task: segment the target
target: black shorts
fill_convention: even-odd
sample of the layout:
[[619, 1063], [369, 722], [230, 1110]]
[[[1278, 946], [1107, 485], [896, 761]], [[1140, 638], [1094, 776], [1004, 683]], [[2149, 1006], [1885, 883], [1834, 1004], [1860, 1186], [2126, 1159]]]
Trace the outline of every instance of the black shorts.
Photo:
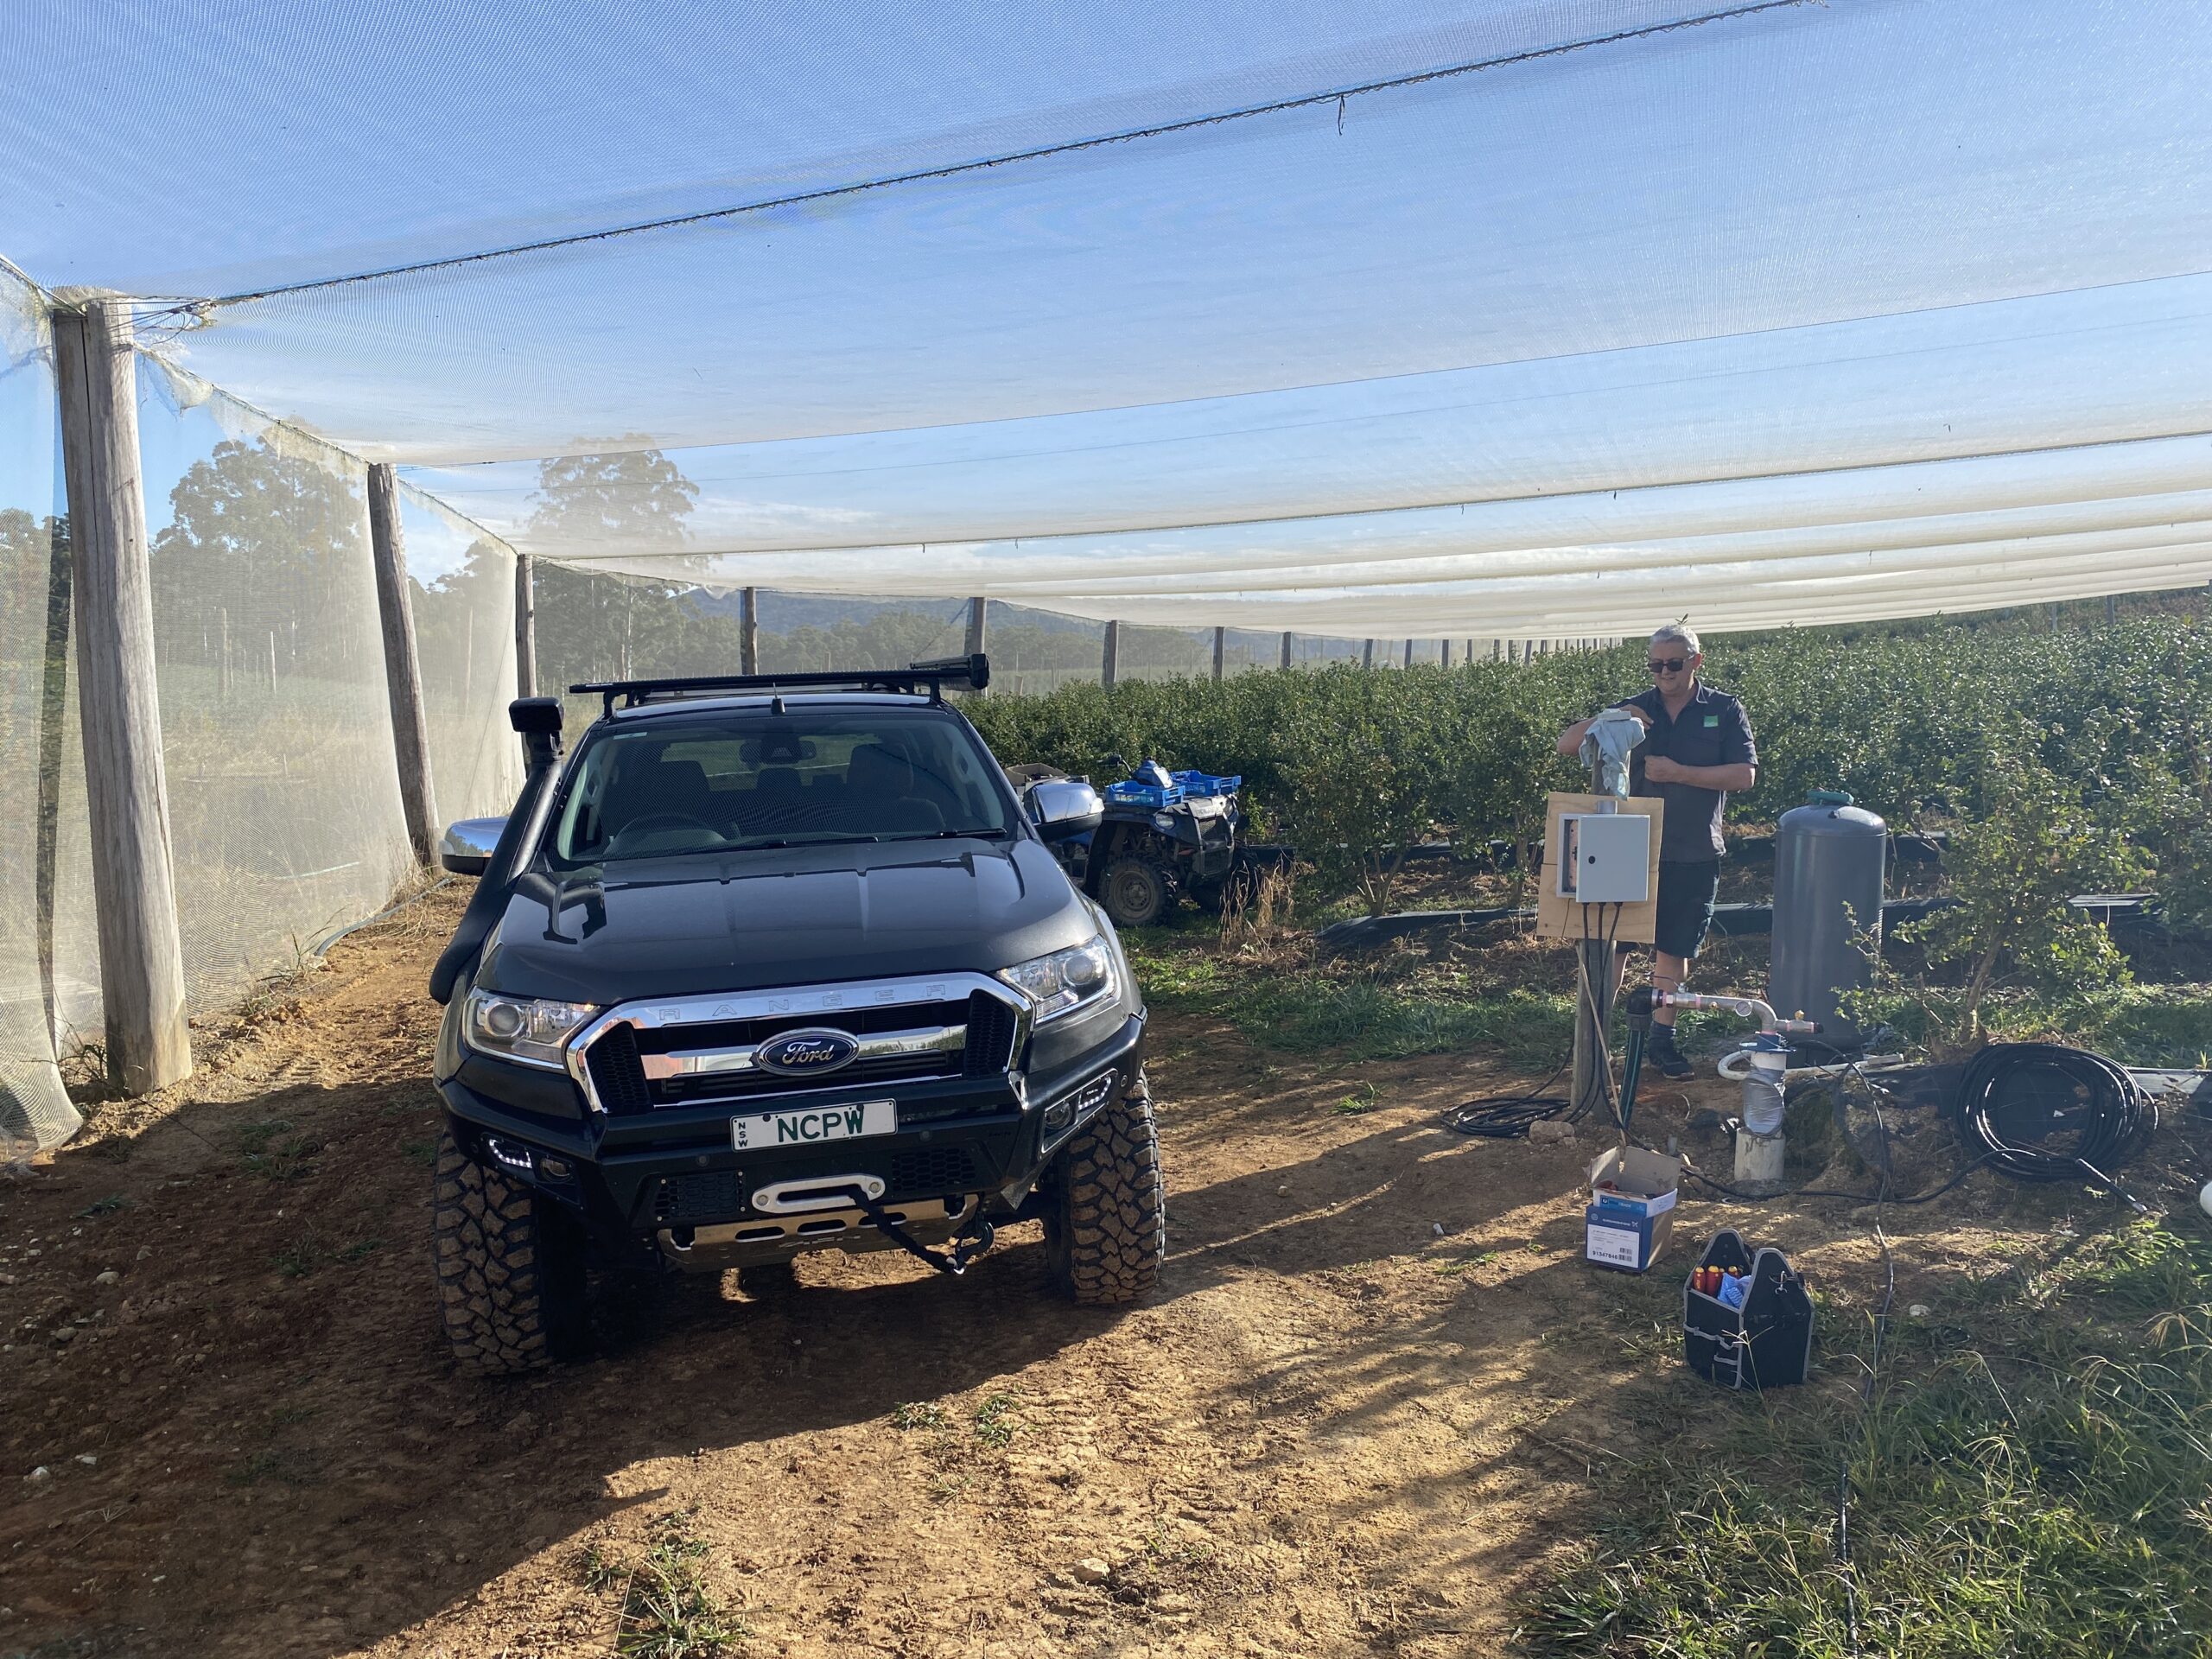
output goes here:
[[[1661, 861], [1660, 864], [1655, 919], [1655, 949], [1688, 960], [1696, 957], [1713, 920], [1719, 880], [1719, 861]], [[1616, 948], [1624, 954], [1635, 947], [1624, 943]]]

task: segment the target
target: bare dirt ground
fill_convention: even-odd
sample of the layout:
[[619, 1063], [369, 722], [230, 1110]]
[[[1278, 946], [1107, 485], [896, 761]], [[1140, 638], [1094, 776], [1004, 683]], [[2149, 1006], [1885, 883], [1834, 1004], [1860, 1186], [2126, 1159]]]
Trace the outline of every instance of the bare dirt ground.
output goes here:
[[[99, 1109], [90, 1131], [45, 1166], [0, 1185], [0, 1655], [568, 1656], [612, 1652], [618, 1603], [582, 1569], [590, 1545], [620, 1555], [672, 1511], [709, 1547], [701, 1570], [742, 1625], [747, 1655], [1488, 1655], [1509, 1642], [1514, 1592], [1604, 1518], [1622, 1455], [1690, 1421], [1740, 1433], [1757, 1411], [1688, 1377], [1667, 1324], [1694, 1241], [1735, 1212], [1687, 1203], [1673, 1256], [1649, 1280], [1602, 1274], [1580, 1262], [1580, 1169], [1599, 1146], [1465, 1141], [1437, 1127], [1442, 1108], [1516, 1083], [1479, 1057], [1377, 1064], [1272, 1063], [1226, 1028], [1161, 1017], [1151, 1062], [1170, 1185], [1171, 1261], [1156, 1296], [1118, 1313], [1069, 1308], [1046, 1292], [1034, 1227], [1018, 1228], [961, 1281], [899, 1258], [814, 1257], [765, 1300], [708, 1279], [611, 1310], [597, 1357], [546, 1375], [487, 1384], [454, 1374], [435, 1322], [427, 1249], [428, 1158], [436, 1127], [426, 968], [460, 909], [454, 888], [337, 947], [327, 966], [230, 1033], [203, 1033], [201, 1071], [165, 1097]], [[1906, 1295], [1937, 1300], [1945, 1275], [2005, 1249], [2005, 1229], [2047, 1224], [1982, 1177], [1943, 1212], [1891, 1211]], [[1877, 1276], [1867, 1211], [1780, 1206], [1758, 1228], [1800, 1254], [1834, 1321], [1863, 1306]], [[1807, 1409], [1849, 1409], [1859, 1379], [1832, 1367], [1798, 1396]]]

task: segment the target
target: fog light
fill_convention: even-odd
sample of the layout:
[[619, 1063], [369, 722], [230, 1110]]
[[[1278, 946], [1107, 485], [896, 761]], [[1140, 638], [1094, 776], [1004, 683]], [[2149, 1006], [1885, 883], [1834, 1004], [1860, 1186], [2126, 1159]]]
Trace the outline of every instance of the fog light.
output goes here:
[[540, 1157], [538, 1164], [539, 1173], [546, 1179], [556, 1180], [567, 1180], [573, 1173], [573, 1168], [566, 1160], [550, 1156]]
[[1110, 1071], [1052, 1104], [1043, 1114], [1042, 1125], [1047, 1134], [1064, 1128], [1078, 1116], [1090, 1113], [1109, 1097], [1117, 1079], [1117, 1072]]
[[532, 1158], [529, 1147], [492, 1135], [484, 1137], [485, 1149], [494, 1160], [508, 1167], [526, 1173], [532, 1167]]

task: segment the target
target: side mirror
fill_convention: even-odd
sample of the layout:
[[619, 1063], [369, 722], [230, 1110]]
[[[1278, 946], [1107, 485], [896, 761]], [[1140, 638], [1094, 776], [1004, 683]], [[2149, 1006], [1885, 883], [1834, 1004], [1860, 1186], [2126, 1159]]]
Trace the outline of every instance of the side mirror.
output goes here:
[[1050, 779], [1033, 783], [1028, 792], [1029, 806], [1038, 831], [1047, 842], [1073, 839], [1097, 829], [1103, 818], [1103, 803], [1096, 791], [1090, 784], [1069, 779]]
[[1122, 755], [1117, 753], [1111, 753], [1105, 757], [1104, 763], [1111, 770], [1126, 776], [1129, 769], [1128, 764]]
[[480, 876], [485, 871], [508, 821], [504, 816], [462, 820], [449, 825], [441, 841], [438, 857], [442, 867], [450, 874]]

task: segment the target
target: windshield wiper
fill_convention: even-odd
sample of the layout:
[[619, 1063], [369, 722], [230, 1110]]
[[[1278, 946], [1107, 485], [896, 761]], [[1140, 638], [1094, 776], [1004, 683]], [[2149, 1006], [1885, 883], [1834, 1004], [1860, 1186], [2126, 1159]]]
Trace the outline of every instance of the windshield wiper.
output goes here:
[[1007, 833], [1003, 828], [968, 830], [956, 829], [879, 836], [873, 839], [888, 842], [901, 842], [962, 838], [1002, 839]]

